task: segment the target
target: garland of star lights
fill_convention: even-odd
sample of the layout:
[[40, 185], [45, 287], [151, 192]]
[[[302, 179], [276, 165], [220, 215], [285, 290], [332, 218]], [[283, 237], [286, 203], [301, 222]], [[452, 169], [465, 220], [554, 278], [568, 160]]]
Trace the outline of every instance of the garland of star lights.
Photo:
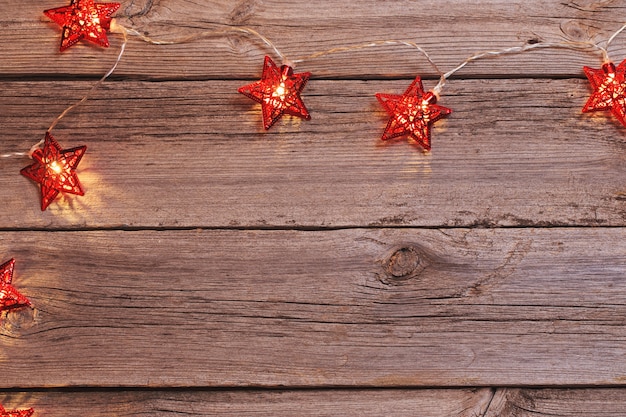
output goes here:
[[[71, 0], [70, 5], [47, 10], [43, 13], [62, 28], [60, 51], [64, 51], [83, 40], [104, 47], [109, 47], [107, 32], [123, 33], [124, 39], [115, 64], [89, 91], [81, 100], [70, 106], [57, 117], [46, 132], [44, 139], [33, 146], [27, 154], [35, 161], [21, 170], [22, 174], [40, 184], [42, 212], [62, 193], [85, 195], [75, 170], [86, 151], [86, 146], [63, 149], [51, 134], [52, 129], [70, 111], [85, 101], [93, 91], [113, 73], [122, 58], [129, 34], [155, 45], [178, 44], [209, 36], [223, 36], [234, 33], [258, 37], [284, 61], [279, 68], [269, 56], [265, 57], [261, 79], [237, 89], [240, 93], [261, 104], [263, 127], [267, 130], [285, 114], [309, 120], [310, 115], [301, 97], [301, 93], [312, 73], [294, 73], [294, 64], [325, 55], [384, 45], [404, 45], [414, 48], [424, 56], [441, 77], [433, 90], [425, 91], [420, 76], [416, 77], [403, 94], [376, 93], [375, 96], [390, 116], [381, 139], [385, 141], [404, 136], [428, 152], [431, 148], [431, 125], [451, 113], [451, 109], [436, 104], [447, 79], [471, 62], [479, 59], [543, 48], [559, 48], [600, 52], [603, 58], [601, 69], [582, 67], [593, 91], [581, 112], [610, 111], [622, 125], [626, 126], [626, 59], [616, 66], [608, 57], [608, 46], [626, 28], [626, 24], [613, 34], [603, 45], [586, 42], [539, 43], [474, 54], [450, 71], [443, 73], [421, 47], [412, 42], [391, 40], [376, 41], [352, 46], [331, 49], [290, 61], [265, 37], [251, 28], [234, 27], [204, 32], [174, 41], [161, 41], [152, 39], [134, 30], [116, 24], [112, 16], [120, 7], [120, 3], [97, 3], [93, 0]], [[12, 285], [15, 259], [11, 259], [0, 266], [0, 313], [17, 308], [31, 306], [31, 302]], [[0, 404], [0, 417], [30, 417], [34, 412], [33, 408], [8, 411]], [[27, 155], [24, 153], [0, 155], [4, 157]]]
[[86, 146], [63, 149], [50, 133], [56, 124], [71, 110], [86, 100], [91, 92], [113, 73], [123, 55], [129, 35], [137, 36], [143, 41], [157, 45], [167, 45], [185, 43], [205, 37], [224, 36], [235, 33], [256, 37], [269, 46], [282, 61], [280, 68], [268, 55], [264, 61], [261, 79], [237, 89], [240, 93], [261, 104], [262, 121], [264, 129], [269, 129], [285, 114], [309, 120], [311, 116], [302, 99], [301, 94], [312, 73], [295, 73], [294, 68], [296, 63], [326, 55], [385, 45], [405, 45], [414, 48], [427, 59], [430, 64], [440, 76], [438, 84], [431, 90], [425, 92], [420, 76], [416, 77], [403, 94], [376, 93], [375, 96], [390, 118], [380, 140], [384, 141], [404, 137], [425, 151], [431, 150], [431, 128], [434, 123], [452, 113], [451, 109], [437, 104], [446, 81], [455, 73], [471, 62], [481, 59], [542, 48], [561, 48], [591, 52], [600, 52], [604, 60], [601, 69], [582, 68], [594, 91], [583, 108], [583, 112], [610, 110], [621, 123], [626, 127], [626, 59], [617, 66], [608, 58], [608, 46], [626, 28], [625, 24], [603, 44], [583, 42], [539, 43], [474, 54], [450, 71], [443, 73], [421, 47], [410, 41], [384, 40], [321, 51], [296, 60], [288, 60], [270, 40], [251, 28], [241, 27], [231, 27], [203, 32], [173, 41], [154, 40], [131, 28], [126, 28], [116, 23], [112, 15], [120, 8], [120, 3], [98, 3], [93, 0], [70, 0], [70, 5], [46, 10], [43, 13], [62, 28], [60, 51], [64, 51], [83, 40], [102, 47], [109, 47], [107, 32], [120, 33], [125, 37], [114, 66], [92, 88], [80, 101], [67, 108], [52, 124], [46, 132], [44, 139], [32, 147], [28, 154], [35, 162], [21, 170], [22, 174], [40, 185], [42, 212], [62, 193], [85, 195], [75, 170], [86, 150]]

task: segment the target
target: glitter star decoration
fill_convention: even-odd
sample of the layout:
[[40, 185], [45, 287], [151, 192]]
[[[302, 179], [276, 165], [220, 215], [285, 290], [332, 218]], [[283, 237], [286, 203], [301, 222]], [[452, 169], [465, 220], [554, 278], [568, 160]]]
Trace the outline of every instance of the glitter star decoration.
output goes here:
[[41, 210], [44, 211], [60, 192], [65, 192], [82, 196], [84, 193], [75, 170], [86, 150], [86, 146], [81, 146], [63, 150], [49, 132], [46, 132], [43, 149], [38, 149], [33, 152], [32, 157], [35, 162], [21, 170], [21, 174], [33, 180], [41, 185]]
[[[11, 259], [0, 266], [0, 311], [4, 311], [10, 309], [22, 307], [30, 305], [30, 301], [20, 293], [11, 285], [14, 269], [15, 259]], [[4, 411], [3, 410], [0, 405], [0, 411]], [[0, 413], [0, 417], [4, 414]]]
[[285, 114], [299, 117], [310, 121], [310, 116], [300, 96], [301, 91], [302, 91], [311, 75], [309, 72], [303, 73], [294, 73], [293, 68], [287, 65], [282, 65], [279, 69], [269, 56], [266, 55], [261, 80], [239, 88], [238, 91], [251, 99], [260, 103], [262, 108], [263, 122], [264, 128], [267, 130], [279, 119]]
[[626, 83], [625, 79], [626, 67], [626, 60], [623, 60], [617, 67], [611, 62], [604, 63], [600, 69], [595, 69], [588, 67], [582, 67], [594, 91], [589, 98], [582, 110], [584, 112], [588, 112], [602, 110], [610, 110], [622, 125], [626, 126]]
[[403, 136], [408, 136], [427, 151], [431, 149], [431, 125], [438, 120], [452, 112], [452, 110], [436, 104], [437, 98], [431, 91], [425, 93], [419, 75], [402, 95], [396, 95], [380, 93], [376, 94], [377, 99], [386, 110], [390, 118], [382, 137], [383, 141]]
[[63, 28], [60, 50], [62, 52], [83, 39], [104, 47], [109, 47], [109, 42], [106, 33], [110, 28], [113, 13], [120, 7], [120, 3], [97, 3], [92, 0], [72, 0], [70, 5], [46, 10], [43, 13]]

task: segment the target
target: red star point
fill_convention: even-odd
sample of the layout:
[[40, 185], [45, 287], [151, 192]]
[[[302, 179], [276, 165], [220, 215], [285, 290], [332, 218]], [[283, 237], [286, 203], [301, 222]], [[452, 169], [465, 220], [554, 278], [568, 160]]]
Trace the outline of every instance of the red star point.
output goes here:
[[260, 103], [262, 108], [263, 121], [264, 129], [268, 129], [285, 114], [299, 117], [310, 121], [310, 116], [300, 96], [301, 91], [302, 91], [311, 75], [309, 72], [301, 73], [294, 73], [293, 68], [287, 65], [282, 65], [279, 69], [268, 55], [266, 55], [261, 80], [239, 88], [238, 91], [253, 100]]
[[402, 95], [396, 95], [380, 93], [376, 94], [377, 99], [386, 110], [390, 118], [382, 137], [383, 141], [403, 136], [408, 136], [427, 151], [431, 149], [431, 127], [434, 122], [450, 114], [452, 110], [436, 104], [437, 98], [431, 91], [425, 93], [419, 75]]
[[21, 174], [33, 180], [41, 185], [41, 210], [44, 211], [60, 192], [64, 192], [79, 195], [85, 195], [75, 171], [75, 170], [86, 150], [86, 146], [81, 146], [63, 150], [49, 132], [46, 132], [43, 149], [38, 149], [33, 152], [32, 157], [35, 162], [21, 170]]
[[63, 28], [60, 50], [62, 52], [83, 39], [93, 43], [105, 47], [109, 47], [109, 42], [106, 33], [110, 28], [113, 13], [120, 7], [120, 3], [97, 3], [92, 0], [72, 0], [70, 5], [46, 10], [43, 13]]
[[[11, 284], [14, 270], [15, 259], [11, 259], [0, 266], [0, 311], [2, 311], [31, 305], [29, 300], [15, 289]], [[0, 404], [0, 417], [4, 416], [2, 407]]]

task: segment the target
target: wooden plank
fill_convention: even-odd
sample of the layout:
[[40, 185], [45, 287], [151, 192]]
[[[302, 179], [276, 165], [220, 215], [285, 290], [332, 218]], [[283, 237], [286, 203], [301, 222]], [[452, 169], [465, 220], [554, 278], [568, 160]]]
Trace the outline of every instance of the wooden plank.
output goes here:
[[[267, 132], [262, 131], [259, 106], [235, 91], [242, 83], [234, 81], [178, 82], [116, 82], [104, 85], [86, 104], [64, 118], [53, 133], [63, 146], [88, 145], [87, 153], [78, 170], [87, 195], [57, 200], [44, 214], [39, 209], [39, 190], [33, 182], [19, 175], [19, 169], [31, 162], [27, 157], [0, 158], [0, 187], [9, 199], [4, 199], [0, 228], [165, 227], [335, 227], [356, 226], [545, 226], [562, 225], [623, 226], [626, 222], [626, 175], [624, 130], [609, 114], [585, 115], [580, 111], [590, 91], [585, 80], [469, 80], [452, 82], [439, 102], [455, 110], [451, 116], [434, 126], [432, 154], [424, 154], [403, 139], [385, 146], [379, 139], [388, 118], [374, 96], [376, 92], [401, 93], [408, 81], [313, 81], [303, 96], [313, 116], [309, 123], [286, 118]], [[89, 89], [89, 82], [0, 83], [0, 125], [4, 126], [1, 153], [25, 152], [40, 139], [53, 119]]]
[[589, 416], [604, 417], [622, 417], [626, 408], [626, 396], [623, 389], [544, 389], [540, 390], [526, 389], [499, 389], [490, 404], [489, 410], [483, 417], [536, 417], [540, 416], [561, 417], [585, 417]]
[[38, 414], [48, 417], [83, 416], [87, 410], [92, 417], [129, 416], [140, 416], [165, 417], [185, 415], [210, 416], [312, 416], [318, 417], [343, 415], [360, 416], [405, 416], [418, 414], [425, 417], [472, 417], [483, 414], [492, 395], [489, 389], [466, 390], [347, 390], [295, 391], [143, 391], [87, 392], [48, 392], [14, 393], [4, 395], [5, 403], [15, 407], [34, 407]]
[[317, 232], [267, 231], [7, 232], [1, 234], [0, 253], [18, 258], [14, 285], [34, 302], [35, 309], [15, 310], [2, 320], [0, 336], [4, 388], [75, 386], [204, 387], [264, 386], [269, 387], [399, 387], [535, 385], [623, 385], [626, 380], [626, 302], [626, 242], [621, 228], [565, 228], [561, 229], [347, 230]]
[[[317, 52], [379, 40], [396, 39], [418, 43], [429, 52], [442, 71], [448, 71], [476, 52], [540, 42], [546, 43], [604, 41], [621, 26], [626, 9], [623, 3], [614, 1], [576, 3], [572, 2], [532, 0], [497, 0], [480, 2], [468, 14], [467, 3], [458, 1], [382, 2], [371, 0], [349, 3], [326, 0], [311, 2], [304, 0], [285, 1], [227, 0], [196, 2], [178, 0], [163, 2], [124, 0], [118, 15], [120, 25], [137, 29], [159, 39], [179, 39], [218, 27], [243, 26], [257, 30], [272, 41], [291, 60]], [[0, 75], [14, 77], [87, 75], [99, 76], [105, 73], [114, 61], [122, 42], [121, 34], [111, 33], [111, 48], [105, 50], [81, 44], [62, 54], [58, 52], [60, 29], [43, 15], [41, 11], [67, 3], [51, 0], [18, 3], [2, 0], [3, 15], [0, 42], [4, 57], [0, 62]], [[254, 78], [259, 73], [264, 55], [273, 53], [261, 40], [236, 36], [201, 39], [188, 43], [171, 46], [150, 45], [132, 36], [117, 75], [147, 78]], [[301, 70], [312, 71], [315, 77], [411, 77], [418, 73], [432, 77], [436, 74], [416, 51], [406, 47], [384, 46], [319, 58], [300, 64]], [[602, 61], [598, 54], [562, 49], [551, 49], [492, 61], [488, 60], [466, 67], [460, 76], [582, 76], [582, 65], [599, 66]], [[611, 50], [615, 60], [621, 60], [626, 54], [626, 36], [616, 38]]]

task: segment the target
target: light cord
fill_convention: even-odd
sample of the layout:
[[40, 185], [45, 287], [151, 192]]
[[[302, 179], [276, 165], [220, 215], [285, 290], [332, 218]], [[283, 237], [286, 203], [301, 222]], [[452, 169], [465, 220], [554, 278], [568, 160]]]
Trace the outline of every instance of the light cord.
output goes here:
[[[256, 37], [273, 50], [276, 55], [287, 65], [293, 66], [298, 63], [328, 55], [387, 45], [404, 45], [415, 49], [424, 56], [433, 69], [440, 75], [439, 82], [431, 91], [438, 97], [449, 78], [470, 63], [482, 59], [495, 57], [509, 54], [522, 53], [530, 50], [548, 48], [559, 48], [585, 51], [593, 49], [601, 53], [605, 63], [610, 61], [608, 50], [610, 45], [618, 35], [626, 29], [626, 24], [623, 25], [605, 41], [603, 46], [589, 42], [538, 43], [512, 47], [499, 50], [485, 51], [473, 54], [456, 67], [445, 73], [442, 72], [424, 49], [414, 42], [395, 40], [379, 40], [356, 45], [334, 48], [307, 55], [291, 61], [266, 37], [254, 29], [247, 27], [230, 27], [220, 30], [209, 30], [173, 40], [160, 40], [149, 37], [132, 28], [127, 28], [117, 23], [113, 20], [110, 28], [111, 32], [122, 33], [124, 39], [115, 63], [107, 73], [94, 84], [91, 88], [81, 99], [64, 110], [52, 123], [46, 132], [50, 133], [59, 122], [72, 110], [86, 101], [91, 94], [114, 72], [121, 60], [128, 42], [128, 35], [136, 36], [148, 43], [155, 45], [170, 45], [186, 43], [203, 38], [222, 36], [231, 33], [240, 33]], [[43, 139], [36, 144], [32, 146], [28, 153], [21, 152], [1, 154], [1, 158], [27, 155], [32, 157], [33, 152], [43, 144]]]
[[300, 63], [306, 60], [317, 58], [322, 56], [356, 50], [385, 45], [402, 45], [411, 47], [417, 49], [427, 60], [432, 67], [438, 74], [443, 75], [442, 71], [438, 67], [425, 50], [417, 44], [413, 42], [396, 40], [377, 40], [379, 41], [374, 41], [357, 45], [333, 48], [328, 50], [314, 53], [300, 58], [293, 61], [295, 63]]
[[584, 50], [595, 49], [603, 53], [603, 57], [605, 54], [605, 50], [601, 47], [590, 42], [565, 42], [561, 43], [543, 43], [527, 44], [520, 46], [511, 47], [499, 50], [487, 51], [477, 53], [469, 57], [456, 67], [444, 74], [442, 74], [438, 83], [432, 90], [434, 94], [438, 96], [446, 83], [447, 79], [470, 63], [474, 61], [486, 58], [490, 58], [508, 54], [521, 53], [534, 49], [553, 48], [560, 48], [574, 50]]
[[[186, 43], [203, 38], [216, 37], [222, 36], [231, 33], [241, 33], [255, 37], [259, 39], [276, 53], [283, 62], [287, 61], [285, 56], [269, 39], [252, 28], [246, 27], [230, 27], [220, 30], [209, 30], [173, 40], [160, 40], [149, 37], [134, 29], [130, 28], [126, 28], [118, 24], [114, 25], [124, 31], [124, 32], [137, 37], [148, 43], [155, 45], [172, 45]], [[113, 31], [113, 25], [111, 30]]]
[[[52, 123], [46, 132], [50, 133], [62, 118], [66, 116], [69, 112], [81, 104], [85, 102], [94, 91], [113, 73], [119, 64], [124, 53], [128, 40], [125, 29], [120, 32], [123, 33], [124, 38], [121, 46], [120, 51], [114, 64], [107, 73], [100, 78], [79, 101], [73, 104], [64, 110]], [[30, 155], [32, 155], [33, 148], [35, 149], [40, 146], [43, 142], [43, 140], [36, 145], [31, 149]]]
[[604, 58], [605, 62], [609, 62], [610, 60], [608, 56], [608, 49], [613, 40], [623, 31], [626, 29], [626, 24], [624, 24], [621, 28], [616, 31], [606, 42], [604, 46], [605, 47], [598, 47], [603, 51], [604, 55]]

